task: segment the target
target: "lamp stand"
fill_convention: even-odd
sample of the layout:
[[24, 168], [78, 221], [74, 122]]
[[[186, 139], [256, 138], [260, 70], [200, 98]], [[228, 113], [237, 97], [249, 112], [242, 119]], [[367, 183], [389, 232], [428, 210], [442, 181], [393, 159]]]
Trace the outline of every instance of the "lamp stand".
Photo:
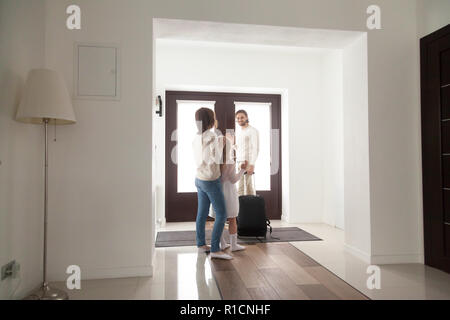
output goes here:
[[45, 183], [44, 206], [44, 237], [43, 260], [43, 282], [41, 287], [36, 293], [32, 294], [29, 298], [33, 299], [34, 298], [40, 300], [68, 300], [68, 295], [65, 291], [55, 288], [51, 287], [47, 282], [47, 228], [48, 206], [48, 124], [50, 119], [47, 118], [43, 119], [45, 131]]

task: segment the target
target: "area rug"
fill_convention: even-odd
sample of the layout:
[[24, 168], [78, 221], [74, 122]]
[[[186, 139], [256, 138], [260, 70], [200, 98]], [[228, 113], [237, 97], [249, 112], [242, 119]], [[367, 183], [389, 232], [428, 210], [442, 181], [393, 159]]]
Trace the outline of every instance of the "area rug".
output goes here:
[[[308, 241], [320, 241], [321, 239], [297, 227], [283, 227], [279, 228], [273, 228], [272, 234], [270, 234], [268, 229], [266, 238], [262, 237], [257, 238], [255, 237], [238, 237], [238, 243], [247, 244], [265, 242], [285, 242]], [[165, 231], [163, 232], [158, 232], [155, 247], [168, 247], [191, 246], [196, 246], [196, 231]], [[206, 230], [206, 240], [208, 244], [210, 243], [212, 230]], [[224, 229], [223, 234], [224, 232], [225, 239], [229, 239], [228, 230]]]

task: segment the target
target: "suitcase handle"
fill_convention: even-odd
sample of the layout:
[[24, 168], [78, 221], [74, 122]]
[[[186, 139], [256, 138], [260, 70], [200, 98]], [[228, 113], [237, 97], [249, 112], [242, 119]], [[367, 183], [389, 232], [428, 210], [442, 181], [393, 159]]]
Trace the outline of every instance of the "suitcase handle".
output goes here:
[[[254, 171], [252, 175], [249, 175], [253, 177], [252, 181], [253, 189], [255, 193], [256, 196], [256, 187], [255, 174], [256, 172]], [[246, 172], [245, 170], [244, 175], [247, 175], [247, 171]]]

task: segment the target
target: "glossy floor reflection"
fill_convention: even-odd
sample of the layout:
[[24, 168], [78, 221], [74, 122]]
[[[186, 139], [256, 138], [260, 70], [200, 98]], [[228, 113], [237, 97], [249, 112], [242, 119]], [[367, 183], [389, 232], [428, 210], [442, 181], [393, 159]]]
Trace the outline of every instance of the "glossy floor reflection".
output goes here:
[[197, 247], [179, 247], [175, 248], [157, 248], [155, 254], [154, 277], [141, 277], [114, 279], [90, 280], [81, 281], [81, 290], [69, 290], [65, 289], [65, 283], [61, 282], [52, 283], [57, 287], [68, 291], [70, 300], [90, 300], [94, 299], [103, 300], [175, 300], [183, 299], [191, 300], [200, 300], [221, 299], [221, 296], [211, 272], [211, 266], [206, 254], [197, 254]]

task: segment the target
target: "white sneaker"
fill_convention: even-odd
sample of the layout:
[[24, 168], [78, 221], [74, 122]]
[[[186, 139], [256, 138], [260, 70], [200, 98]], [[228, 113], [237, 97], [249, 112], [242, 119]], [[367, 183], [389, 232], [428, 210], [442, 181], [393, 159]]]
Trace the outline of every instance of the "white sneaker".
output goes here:
[[211, 252], [210, 255], [211, 258], [215, 258], [219, 259], [230, 260], [234, 258], [232, 256], [227, 254], [220, 251], [218, 252]]
[[205, 245], [201, 247], [198, 247], [198, 252], [201, 253], [205, 253], [210, 252], [211, 249], [209, 245]]
[[239, 251], [247, 249], [245, 248], [247, 247], [238, 244], [237, 241], [237, 234], [230, 234], [230, 237], [231, 251]]
[[236, 244], [233, 245], [231, 249], [232, 252], [237, 251], [245, 250], [247, 248], [244, 246], [240, 245], [236, 243]]

